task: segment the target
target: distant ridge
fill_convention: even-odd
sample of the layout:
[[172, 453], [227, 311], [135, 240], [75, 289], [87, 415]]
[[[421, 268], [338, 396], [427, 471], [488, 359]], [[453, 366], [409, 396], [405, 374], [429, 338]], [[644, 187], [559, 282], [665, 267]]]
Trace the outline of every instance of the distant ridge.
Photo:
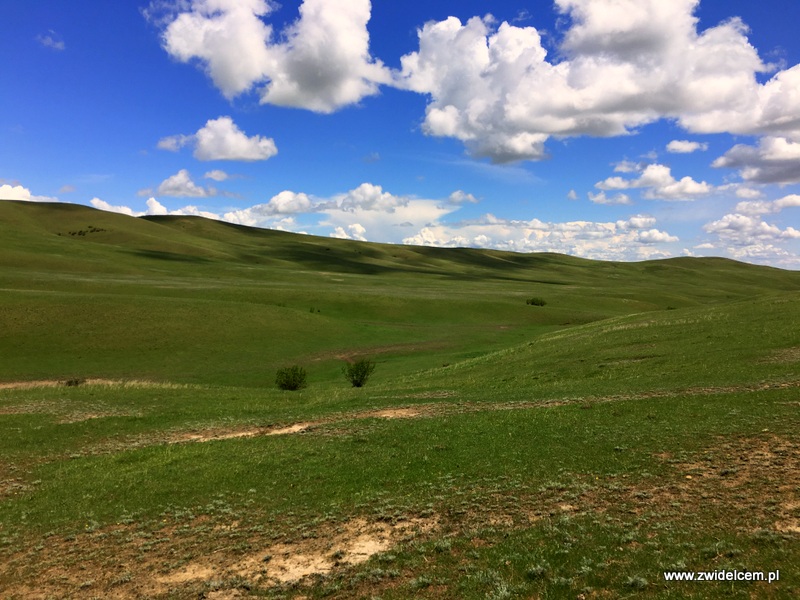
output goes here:
[[424, 273], [464, 279], [473, 277], [524, 280], [570, 285], [578, 278], [603, 279], [624, 277], [695, 278], [698, 285], [711, 286], [728, 277], [746, 286], [774, 277], [790, 289], [800, 288], [800, 273], [715, 257], [680, 257], [629, 263], [594, 260], [553, 253], [527, 253], [469, 248], [445, 248], [389, 244], [336, 239], [246, 226], [194, 216], [153, 216], [133, 217], [76, 204], [0, 201], [1, 263], [13, 267], [69, 263], [68, 271], [85, 268], [118, 271], [146, 269], [165, 262], [184, 263], [222, 263], [305, 270], [365, 274], [400, 272]]

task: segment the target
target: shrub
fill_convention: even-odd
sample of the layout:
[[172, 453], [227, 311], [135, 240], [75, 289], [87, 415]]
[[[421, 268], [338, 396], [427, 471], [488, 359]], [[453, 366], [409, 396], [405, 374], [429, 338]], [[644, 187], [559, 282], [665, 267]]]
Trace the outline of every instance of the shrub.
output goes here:
[[367, 359], [361, 359], [352, 363], [348, 363], [343, 366], [343, 372], [347, 380], [351, 383], [353, 387], [361, 387], [365, 384], [376, 367], [375, 363]]
[[546, 301], [542, 298], [538, 297], [533, 297], [535, 298], [530, 298], [526, 300], [526, 304], [528, 305], [539, 306], [544, 306], [546, 305]]
[[278, 387], [283, 390], [294, 391], [305, 387], [307, 374], [305, 369], [299, 366], [295, 365], [294, 366], [278, 369], [275, 380]]

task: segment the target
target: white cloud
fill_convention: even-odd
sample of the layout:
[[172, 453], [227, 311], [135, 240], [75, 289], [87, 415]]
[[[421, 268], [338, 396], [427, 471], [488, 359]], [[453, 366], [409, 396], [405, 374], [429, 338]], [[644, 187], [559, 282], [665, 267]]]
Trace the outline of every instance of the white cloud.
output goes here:
[[626, 160], [624, 160], [614, 165], [614, 172], [629, 173], [640, 172], [644, 167], [644, 165]]
[[162, 182], [157, 189], [157, 193], [162, 196], [179, 197], [208, 197], [217, 195], [217, 191], [213, 188], [205, 188], [194, 183], [187, 169], [182, 169], [177, 173], [169, 177]]
[[459, 205], [469, 203], [475, 204], [479, 202], [477, 198], [473, 195], [465, 192], [461, 190], [455, 190], [448, 198], [448, 202]]
[[613, 222], [601, 222], [579, 221], [560, 223], [548, 223], [535, 219], [524, 221], [500, 219], [491, 215], [486, 215], [480, 219], [453, 224], [432, 223], [422, 228], [414, 235], [406, 237], [403, 242], [408, 244], [444, 247], [467, 246], [524, 252], [558, 252], [591, 258], [613, 260], [639, 260], [670, 255], [669, 251], [659, 245], [678, 241], [677, 237], [653, 228], [656, 220], [652, 217], [638, 215], [628, 220]]
[[344, 227], [338, 226], [335, 228], [334, 232], [330, 234], [330, 237], [341, 239], [346, 239], [362, 241], [368, 241], [364, 236], [366, 229], [358, 223], [355, 223], [347, 226], [347, 232]]
[[157, 144], [157, 148], [168, 151], [175, 152], [179, 151], [183, 147], [194, 142], [194, 136], [177, 134], [160, 139]]
[[577, 193], [574, 189], [571, 189], [567, 194], [567, 199], [574, 201], [578, 200], [579, 198], [578, 194]]
[[429, 135], [453, 137], [463, 141], [472, 155], [489, 157], [496, 162], [544, 158], [544, 142], [551, 136], [611, 136], [629, 134], [641, 126], [663, 118], [674, 120], [687, 131], [698, 133], [726, 132], [756, 134], [780, 132], [800, 137], [800, 66], [777, 73], [769, 82], [759, 85], [756, 75], [774, 68], [763, 63], [747, 37], [747, 28], [737, 17], [699, 32], [695, 12], [700, 0], [556, 0], [557, 9], [570, 20], [558, 56], [550, 60], [535, 27], [517, 27], [505, 22], [496, 27], [492, 19], [471, 18], [465, 25], [455, 17], [425, 24], [419, 31], [419, 50], [403, 57], [397, 85], [430, 96], [423, 128]]
[[12, 185], [4, 184], [0, 186], [0, 197], [4, 200], [13, 200], [32, 201], [32, 198], [30, 190], [20, 185], [10, 186]]
[[225, 181], [230, 178], [230, 175], [224, 171], [220, 170], [212, 170], [204, 174], [204, 179], [211, 179], [215, 181], [220, 182]]
[[800, 143], [796, 143], [782, 137], [766, 137], [758, 141], [758, 146], [737, 145], [732, 148], [724, 155], [713, 162], [712, 166], [719, 168], [723, 167], [737, 169], [741, 177], [746, 181], [758, 183], [775, 183], [779, 184], [800, 183]]
[[667, 152], [674, 153], [686, 154], [698, 151], [704, 151], [708, 149], [708, 144], [684, 140], [673, 140], [666, 145]]
[[251, 226], [261, 226], [270, 222], [273, 217], [314, 212], [315, 208], [309, 196], [303, 193], [297, 193], [286, 190], [274, 196], [267, 203], [256, 205], [248, 208], [228, 212], [224, 214], [224, 220], [231, 222]]
[[735, 190], [735, 195], [740, 198], [753, 199], [759, 198], [764, 194], [759, 190], [755, 189], [741, 186], [737, 186]]
[[679, 238], [671, 235], [665, 232], [660, 231], [656, 229], [652, 229], [650, 230], [637, 232], [637, 240], [643, 243], [648, 244], [675, 242], [679, 241]]
[[214, 120], [210, 120], [195, 134], [196, 142], [194, 157], [201, 161], [222, 160], [257, 161], [266, 160], [277, 154], [277, 148], [273, 139], [260, 136], [247, 137], [234, 123], [230, 117], [221, 117]]
[[590, 201], [597, 204], [608, 205], [630, 205], [632, 202], [629, 196], [625, 194], [619, 193], [611, 197], [607, 197], [605, 191], [602, 191], [596, 194], [589, 192], [588, 195]]
[[[170, 151], [176, 151], [185, 146], [194, 144], [194, 158], [203, 161], [221, 160], [240, 161], [257, 161], [266, 160], [277, 154], [278, 150], [273, 139], [257, 135], [249, 137], [234, 123], [231, 117], [223, 116], [216, 119], [209, 119], [205, 125], [193, 135], [176, 135], [163, 138], [157, 144], [158, 148]], [[222, 171], [212, 171], [212, 173], [222, 173]]]
[[146, 202], [147, 209], [146, 214], [149, 215], [164, 215], [168, 214], [169, 210], [155, 199], [156, 198], [150, 197]]
[[785, 240], [800, 239], [800, 232], [791, 226], [781, 230], [778, 226], [764, 222], [758, 215], [747, 215], [736, 213], [726, 215], [718, 220], [707, 224], [702, 228], [708, 233], [715, 234], [725, 241], [738, 246], [750, 246], [755, 244], [774, 243]]
[[341, 227], [343, 231], [353, 233], [348, 228], [354, 224], [370, 232], [370, 240], [397, 243], [429, 223], [436, 222], [447, 215], [460, 209], [460, 205], [451, 203], [446, 201], [399, 196], [383, 191], [381, 186], [365, 183], [354, 189], [319, 203], [317, 211], [325, 216], [320, 222], [320, 226], [336, 228]]
[[99, 198], [94, 197], [89, 203], [96, 209], [123, 214], [129, 216], [139, 216], [143, 213], [135, 213], [130, 207], [118, 205], [113, 205]]
[[176, 210], [169, 210], [156, 199], [151, 197], [146, 201], [147, 211], [136, 211], [127, 206], [121, 205], [113, 205], [99, 198], [93, 198], [89, 203], [95, 208], [111, 212], [122, 214], [133, 217], [139, 217], [147, 215], [167, 215], [190, 216], [198, 216], [211, 219], [219, 220], [220, 216], [215, 213], [202, 210], [196, 206], [192, 205], [188, 205]]
[[340, 196], [334, 197], [335, 204], [341, 211], [352, 212], [359, 210], [368, 211], [373, 211], [394, 212], [397, 207], [408, 205], [409, 199], [393, 195], [383, 191], [382, 187], [368, 183], [363, 183], [358, 187]]
[[774, 201], [758, 200], [739, 202], [736, 206], [735, 211], [741, 214], [755, 216], [772, 213], [777, 213], [786, 208], [800, 207], [800, 195], [796, 194], [791, 194]]
[[29, 189], [19, 185], [2, 184], [0, 187], [0, 200], [13, 200], [35, 202], [59, 202], [58, 198], [33, 195]]
[[41, 34], [36, 36], [36, 41], [43, 46], [57, 51], [64, 51], [66, 47], [64, 42], [60, 35], [53, 30], [49, 30], [47, 34]]
[[670, 167], [659, 164], [650, 164], [643, 169], [639, 178], [635, 179], [627, 179], [617, 176], [611, 177], [594, 185], [599, 189], [604, 191], [617, 190], [623, 190], [641, 188], [645, 189], [643, 196], [648, 199], [657, 199], [674, 201], [691, 200], [711, 193], [714, 187], [705, 182], [698, 182], [687, 176], [677, 181], [672, 175]]
[[216, 86], [228, 99], [258, 87], [262, 103], [302, 108], [327, 113], [377, 93], [379, 84], [390, 82], [389, 73], [382, 64], [370, 57], [367, 25], [371, 12], [370, 0], [306, 0], [301, 4], [299, 19], [278, 34], [263, 19], [273, 11], [273, 3], [266, 0], [191, 0], [183, 3], [183, 9], [167, 26], [163, 35], [164, 48], [173, 57], [184, 62], [199, 60]]

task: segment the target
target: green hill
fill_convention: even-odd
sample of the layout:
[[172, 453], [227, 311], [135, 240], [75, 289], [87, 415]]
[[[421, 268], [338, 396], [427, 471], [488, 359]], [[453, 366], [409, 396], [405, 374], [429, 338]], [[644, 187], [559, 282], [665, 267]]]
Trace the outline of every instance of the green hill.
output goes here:
[[[0, 381], [76, 377], [141, 377], [175, 381], [263, 384], [265, 375], [285, 363], [318, 364], [322, 378], [335, 377], [341, 356], [374, 355], [389, 361], [389, 369], [402, 374], [437, 363], [453, 362], [531, 339], [542, 333], [621, 315], [734, 301], [800, 289], [800, 273], [750, 265], [723, 259], [675, 259], [637, 263], [600, 262], [553, 254], [521, 254], [471, 249], [444, 249], [355, 242], [245, 227], [194, 217], [131, 217], [76, 205], [0, 202], [0, 305], [1, 351]], [[544, 297], [546, 307], [528, 307], [526, 298]]]
[[[800, 596], [800, 562], [798, 398], [800, 353], [800, 273], [712, 258], [613, 263], [557, 255], [368, 244], [243, 227], [194, 217], [130, 217], [73, 205], [0, 202], [0, 594], [4, 598], [273, 598], [312, 599], [661, 598], [794, 598]], [[669, 582], [666, 573], [781, 573], [774, 582]], [[369, 356], [378, 366], [365, 388], [351, 388], [342, 376], [343, 363]], [[308, 370], [308, 388], [288, 393], [274, 386], [275, 369], [296, 364]]]

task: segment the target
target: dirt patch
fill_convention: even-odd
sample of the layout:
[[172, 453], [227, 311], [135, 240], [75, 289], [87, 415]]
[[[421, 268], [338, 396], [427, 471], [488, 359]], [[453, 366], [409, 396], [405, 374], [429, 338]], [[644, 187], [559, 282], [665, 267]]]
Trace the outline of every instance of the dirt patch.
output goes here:
[[357, 413], [342, 415], [337, 415], [316, 421], [301, 422], [285, 426], [273, 427], [251, 427], [234, 430], [211, 429], [203, 431], [185, 432], [178, 433], [167, 439], [168, 443], [204, 442], [261, 436], [273, 436], [297, 434], [307, 432], [318, 426], [355, 420], [372, 418], [385, 419], [402, 419], [417, 418], [434, 414], [434, 410], [427, 406], [417, 406], [413, 407], [403, 407], [373, 410]]
[[0, 382], [0, 390], [15, 389], [26, 389], [46, 387], [56, 387], [65, 385], [64, 381], [52, 380], [41, 380], [39, 381], [13, 382]]
[[775, 351], [760, 361], [766, 363], [793, 363], [800, 362], [800, 347], [791, 347]]
[[293, 543], [274, 545], [235, 564], [232, 569], [240, 576], [256, 581], [263, 579], [283, 584], [296, 582], [305, 577], [316, 574], [327, 574], [339, 566], [361, 564], [378, 553], [384, 552], [403, 539], [409, 539], [421, 532], [430, 531], [434, 524], [434, 520], [414, 519], [393, 524], [375, 523], [359, 518], [348, 522], [320, 537]]
[[253, 584], [270, 586], [296, 583], [307, 577], [315, 575], [325, 575], [336, 569], [359, 564], [401, 542], [430, 531], [437, 526], [437, 520], [416, 518], [392, 524], [381, 522], [371, 522], [363, 518], [356, 518], [340, 525], [320, 527], [312, 537], [295, 541], [287, 541], [263, 546], [259, 551], [238, 559], [218, 553], [204, 557], [168, 574], [155, 577], [155, 583], [163, 585], [174, 585], [197, 581], [222, 580], [234, 578], [247, 580]]
[[734, 528], [746, 530], [768, 528], [783, 533], [800, 533], [800, 445], [791, 440], [772, 435], [761, 438], [727, 438], [699, 453], [690, 461], [677, 461], [668, 454], [656, 455], [672, 465], [673, 475], [668, 482], [652, 486], [635, 485], [627, 488], [623, 495], [642, 509], [669, 512], [677, 508], [680, 512], [699, 506], [725, 516]]
[[374, 411], [365, 414], [364, 417], [369, 418], [396, 419], [400, 419], [415, 418], [420, 416], [424, 413], [422, 408], [413, 407], [415, 408], [403, 408], [389, 409]]
[[298, 433], [301, 433], [308, 430], [314, 426], [315, 424], [311, 422], [306, 422], [302, 423], [299, 423], [286, 427], [275, 429], [270, 430], [266, 432], [266, 435], [286, 435]]
[[214, 577], [216, 570], [210, 567], [198, 565], [191, 565], [184, 569], [169, 574], [169, 575], [156, 577], [155, 581], [159, 583], [172, 585], [185, 583], [198, 580], [208, 580]]

